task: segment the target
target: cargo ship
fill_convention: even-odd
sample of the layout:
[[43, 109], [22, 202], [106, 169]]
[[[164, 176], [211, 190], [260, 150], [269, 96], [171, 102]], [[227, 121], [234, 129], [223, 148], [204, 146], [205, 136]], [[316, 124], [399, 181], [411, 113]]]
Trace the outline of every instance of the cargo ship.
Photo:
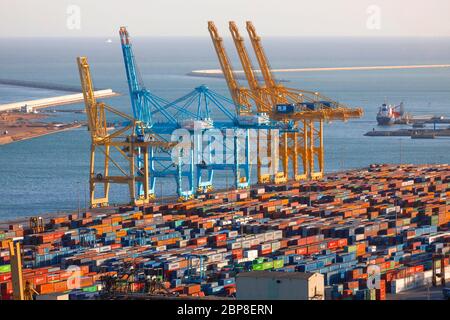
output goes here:
[[381, 107], [380, 107], [376, 118], [379, 126], [380, 125], [390, 125], [395, 124], [396, 121], [402, 119], [405, 113], [404, 111], [404, 107], [403, 102], [398, 105], [399, 106], [391, 105], [386, 104], [388, 103], [383, 103]]

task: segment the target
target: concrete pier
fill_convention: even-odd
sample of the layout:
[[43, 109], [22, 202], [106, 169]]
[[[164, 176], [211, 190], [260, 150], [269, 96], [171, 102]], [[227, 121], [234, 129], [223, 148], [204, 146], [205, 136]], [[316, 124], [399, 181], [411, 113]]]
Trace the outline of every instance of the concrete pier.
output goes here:
[[[60, 96], [33, 100], [12, 103], [0, 105], [0, 112], [10, 111], [15, 110], [19, 110], [25, 105], [30, 108], [35, 109], [45, 108], [53, 106], [63, 105], [77, 103], [82, 102], [84, 98], [82, 93], [78, 93], [74, 94]], [[119, 95], [111, 89], [106, 89], [104, 90], [99, 90], [94, 92], [95, 98], [107, 98]]]

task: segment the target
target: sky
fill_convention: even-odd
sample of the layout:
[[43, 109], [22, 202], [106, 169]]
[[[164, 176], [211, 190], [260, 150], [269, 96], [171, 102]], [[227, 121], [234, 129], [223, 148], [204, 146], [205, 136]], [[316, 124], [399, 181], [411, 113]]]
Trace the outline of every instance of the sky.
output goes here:
[[450, 7], [450, 0], [269, 0], [119, 0], [0, 0], [0, 37], [81, 37], [89, 36], [112, 37], [116, 36], [118, 28], [123, 25], [129, 27], [135, 36], [208, 36], [207, 21], [212, 19], [220, 29], [226, 27], [229, 20], [233, 20], [244, 26], [245, 20], [251, 20], [264, 36], [431, 36], [450, 36], [450, 22], [448, 18]]

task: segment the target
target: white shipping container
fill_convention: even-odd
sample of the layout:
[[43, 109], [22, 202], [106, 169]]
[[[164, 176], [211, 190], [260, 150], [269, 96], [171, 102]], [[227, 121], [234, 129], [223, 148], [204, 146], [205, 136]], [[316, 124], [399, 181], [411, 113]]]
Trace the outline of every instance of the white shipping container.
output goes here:
[[275, 241], [277, 242], [272, 242], [271, 245], [272, 251], [275, 251], [280, 249], [281, 245], [279, 241]]
[[261, 243], [265, 241], [265, 235], [263, 234], [258, 234], [254, 237], [259, 240], [259, 243]]
[[267, 232], [263, 235], [265, 235], [265, 241], [270, 241], [274, 239], [274, 233], [270, 231], [271, 232]]
[[405, 181], [401, 183], [401, 185], [402, 187], [407, 186], [415, 185], [414, 184], [414, 180], [407, 180], [409, 181]]
[[229, 245], [230, 249], [238, 249], [242, 248], [242, 246], [240, 242], [235, 242], [230, 244]]
[[219, 269], [224, 267], [228, 265], [229, 263], [229, 261], [222, 261], [224, 262], [220, 262], [216, 264]]
[[256, 250], [248, 250], [244, 251], [244, 257], [247, 258], [252, 259], [252, 260], [257, 258], [258, 256], [258, 251]]
[[251, 248], [251, 241], [249, 240], [245, 241], [243, 241], [242, 244], [242, 248]]
[[228, 232], [228, 236], [229, 238], [233, 238], [238, 236], [238, 231], [234, 230], [235, 231], [230, 231]]
[[363, 234], [356, 234], [355, 237], [356, 237], [356, 241], [360, 241], [365, 239], [365, 235]]
[[388, 214], [396, 211], [396, 208], [394, 207], [389, 207], [385, 209], [386, 214]]
[[97, 266], [101, 266], [107, 259], [97, 259], [99, 260], [95, 260], [95, 265]]
[[187, 240], [180, 240], [176, 243], [178, 243], [178, 247], [186, 247], [188, 242]]
[[179, 267], [179, 263], [169, 263], [168, 266], [168, 270], [174, 270], [179, 269], [180, 265]]
[[283, 231], [281, 230], [276, 230], [278, 231], [274, 231], [274, 235], [273, 238], [274, 240], [278, 240], [282, 238], [283, 236]]
[[215, 262], [220, 261], [223, 259], [223, 255], [221, 254], [215, 254], [211, 256], [211, 261]]
[[99, 248], [99, 252], [101, 253], [103, 252], [107, 252], [111, 250], [111, 246], [109, 245], [105, 245], [107, 246], [103, 246]]

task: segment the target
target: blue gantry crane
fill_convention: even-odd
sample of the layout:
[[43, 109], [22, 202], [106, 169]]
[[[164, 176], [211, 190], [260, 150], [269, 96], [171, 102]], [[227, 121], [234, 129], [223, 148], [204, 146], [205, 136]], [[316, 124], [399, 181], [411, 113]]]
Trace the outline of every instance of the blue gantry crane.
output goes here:
[[[169, 102], [151, 93], [144, 85], [136, 64], [128, 32], [125, 27], [121, 27], [119, 31], [130, 96], [132, 109], [134, 117], [142, 122], [144, 131], [152, 129], [152, 132], [159, 134], [161, 139], [169, 140], [164, 137], [164, 131], [157, 129], [164, 128], [167, 133], [172, 131], [179, 127], [177, 120], [165, 109]], [[182, 163], [180, 160], [176, 164], [173, 160], [171, 152], [166, 150], [152, 148], [149, 154], [150, 176], [150, 193], [154, 195], [156, 183], [158, 178], [169, 177], [174, 177], [176, 181], [178, 196], [184, 198], [189, 198], [193, 196], [194, 192], [194, 169], [193, 162]], [[161, 115], [164, 123], [155, 124], [154, 119], [155, 114]], [[138, 165], [142, 165], [145, 160], [140, 152], [137, 161]], [[183, 190], [182, 181], [185, 177], [188, 182], [188, 187]], [[139, 188], [138, 192], [143, 192], [142, 188]], [[173, 104], [172, 109], [178, 109]], [[145, 136], [145, 132], [140, 133]]]
[[[236, 188], [248, 188], [250, 184], [251, 167], [249, 150], [251, 125], [241, 126], [239, 122], [239, 107], [233, 101], [211, 90], [206, 85], [201, 85], [182, 97], [170, 102], [151, 93], [145, 86], [139, 73], [135, 59], [129, 34], [125, 27], [121, 27], [119, 31], [132, 108], [134, 116], [144, 123], [144, 127], [161, 136], [170, 135], [178, 129], [184, 129], [190, 132], [192, 148], [188, 149], [186, 154], [182, 154], [183, 150], [179, 152], [178, 163], [174, 163], [172, 155], [167, 153], [158, 154], [153, 150], [149, 153], [150, 171], [150, 191], [154, 193], [156, 178], [172, 176], [176, 178], [178, 196], [182, 199], [190, 199], [194, 194], [211, 191], [213, 187], [214, 171], [225, 170], [230, 170], [234, 172], [234, 184]], [[217, 136], [219, 130], [224, 140], [219, 142], [222, 147], [214, 149], [214, 140]], [[188, 178], [188, 189], [182, 190], [183, 178]], [[138, 163], [144, 161], [140, 156]]]

